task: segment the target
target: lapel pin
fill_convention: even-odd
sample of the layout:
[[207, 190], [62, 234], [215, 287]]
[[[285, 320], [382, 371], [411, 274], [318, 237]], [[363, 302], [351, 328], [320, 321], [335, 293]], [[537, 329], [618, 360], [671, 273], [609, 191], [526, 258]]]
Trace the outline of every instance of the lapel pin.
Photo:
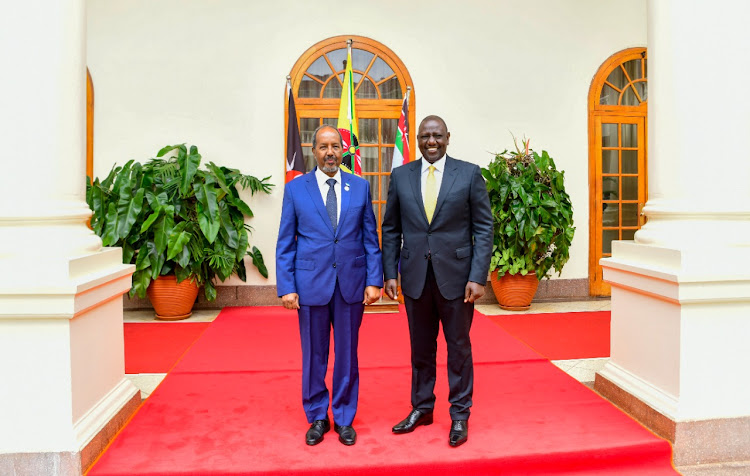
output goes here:
[[346, 183], [344, 189], [345, 191], [349, 191], [350, 187], [349, 188], [349, 183]]

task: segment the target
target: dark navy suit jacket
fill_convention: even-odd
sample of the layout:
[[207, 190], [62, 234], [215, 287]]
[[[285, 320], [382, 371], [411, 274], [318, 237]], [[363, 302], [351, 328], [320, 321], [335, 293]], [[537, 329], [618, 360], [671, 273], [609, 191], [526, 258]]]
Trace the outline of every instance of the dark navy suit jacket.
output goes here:
[[397, 279], [400, 264], [402, 294], [416, 299], [421, 296], [425, 282], [429, 255], [440, 292], [445, 299], [456, 299], [464, 295], [467, 282], [472, 281], [482, 285], [486, 284], [493, 244], [493, 221], [485, 182], [477, 165], [455, 159], [446, 155], [443, 176], [432, 221], [428, 223], [424, 208], [421, 190], [421, 175], [422, 159], [397, 167], [391, 174], [386, 209], [382, 226], [383, 251], [385, 279]]
[[363, 302], [365, 286], [383, 286], [382, 262], [377, 233], [377, 226], [372, 206], [369, 182], [362, 178], [342, 171], [340, 216], [335, 234], [324, 204], [314, 170], [285, 184], [282, 212], [276, 254], [277, 292], [279, 297], [291, 293], [298, 293], [300, 305], [315, 306], [328, 304], [332, 297], [337, 279], [343, 299], [350, 304]]

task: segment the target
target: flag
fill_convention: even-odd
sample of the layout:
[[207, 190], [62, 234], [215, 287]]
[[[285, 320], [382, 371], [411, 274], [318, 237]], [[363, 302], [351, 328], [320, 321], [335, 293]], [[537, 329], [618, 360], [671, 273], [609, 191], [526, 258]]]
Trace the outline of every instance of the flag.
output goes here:
[[408, 103], [408, 100], [409, 90], [404, 97], [401, 113], [398, 123], [398, 127], [396, 136], [391, 171], [397, 167], [407, 163], [411, 160], [410, 156], [409, 143]]
[[302, 175], [306, 172], [306, 167], [301, 145], [300, 135], [293, 95], [291, 86], [288, 86], [288, 119], [287, 134], [286, 157], [286, 173], [285, 182], [289, 182], [296, 177]]
[[342, 137], [343, 142], [342, 147], [343, 151], [342, 164], [342, 168], [348, 172], [352, 172], [358, 175], [362, 174], [360, 153], [358, 145], [358, 131], [354, 95], [351, 48], [349, 47], [343, 84], [342, 89], [337, 127]]

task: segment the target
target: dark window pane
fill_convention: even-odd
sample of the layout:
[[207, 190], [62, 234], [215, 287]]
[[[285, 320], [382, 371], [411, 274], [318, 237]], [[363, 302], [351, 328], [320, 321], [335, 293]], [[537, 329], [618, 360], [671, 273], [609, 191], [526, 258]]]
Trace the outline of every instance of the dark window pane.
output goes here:
[[638, 173], [638, 151], [634, 150], [624, 150], [621, 152], [622, 156], [622, 173]]
[[634, 59], [636, 60], [631, 60], [623, 64], [623, 67], [627, 73], [631, 81], [643, 78], [641, 67], [641, 59]]
[[340, 83], [334, 78], [328, 82], [323, 92], [323, 98], [340, 98], [342, 93], [342, 87]]
[[307, 147], [303, 147], [303, 155], [305, 160], [306, 168], [306, 172], [308, 172], [312, 170], [316, 165], [316, 163], [314, 157], [313, 157], [311, 148]]
[[357, 99], [377, 99], [377, 89], [368, 78], [365, 78], [363, 82], [357, 91], [356, 96]]
[[[362, 165], [362, 172], [377, 172], [379, 168], [378, 165], [378, 147], [360, 147], [360, 153]], [[375, 187], [374, 190], [378, 190]]]
[[648, 78], [647, 69], [648, 71], [647, 59], [644, 59], [643, 63], [644, 67], [644, 74], [643, 76], [644, 78]]
[[622, 231], [621, 229], [622, 236], [621, 240], [634, 240], [634, 235], [636, 231], [637, 230], [629, 230], [623, 229]]
[[[376, 191], [378, 186], [378, 176], [376, 175], [364, 175], [363, 178], [364, 178], [370, 183], [370, 187], [371, 191], [374, 190]], [[375, 199], [375, 197], [372, 198]]]
[[638, 177], [622, 177], [622, 200], [638, 200]]
[[602, 173], [607, 174], [616, 174], [619, 172], [618, 163], [618, 150], [602, 150]]
[[331, 126], [337, 127], [338, 122], [338, 118], [322, 118], [322, 124], [333, 125]]
[[638, 106], [639, 102], [632, 87], [633, 86], [628, 86], [624, 91], [622, 95], [621, 105], [626, 106]]
[[606, 227], [615, 227], [620, 226], [619, 209], [619, 203], [615, 202], [606, 202], [602, 204], [603, 209], [602, 220], [602, 225]]
[[302, 143], [311, 144], [313, 137], [313, 133], [320, 123], [320, 120], [317, 118], [300, 118], [300, 134]]
[[618, 124], [608, 124], [604, 123], [606, 124], [602, 124], [602, 147], [618, 147]]
[[602, 200], [619, 200], [619, 177], [602, 177]]
[[378, 144], [378, 119], [360, 119], [358, 123], [359, 141], [360, 144]]
[[321, 56], [310, 66], [306, 72], [310, 75], [324, 81], [332, 74], [331, 68], [330, 67], [323, 56]]
[[383, 146], [381, 149], [381, 167], [380, 172], [390, 172], [392, 167], [393, 155], [394, 150], [393, 147]]
[[402, 92], [400, 84], [397, 77], [393, 77], [380, 85], [380, 91], [382, 99], [402, 99]]
[[398, 126], [398, 119], [382, 119], [382, 132], [381, 143], [386, 144], [394, 144], [395, 142], [397, 126]]
[[328, 53], [327, 52], [327, 56], [332, 65], [336, 70], [336, 72], [345, 70], [345, 64], [347, 57], [347, 48], [342, 48]]
[[377, 83], [393, 75], [394, 73], [393, 71], [383, 59], [377, 58], [374, 63], [371, 69], [369, 70], [368, 75]]
[[371, 61], [374, 55], [373, 53], [364, 50], [353, 48], [352, 51], [353, 70], [364, 72]]
[[638, 82], [633, 85], [638, 93], [642, 102], [648, 101], [647, 100], [647, 83], [645, 82]]
[[618, 65], [610, 74], [607, 79], [607, 81], [619, 89], [622, 90], [627, 83], [628, 82], [623, 72], [621, 67]]
[[624, 203], [621, 205], [622, 211], [622, 226], [638, 226], [638, 205], [635, 203]]
[[299, 87], [298, 94], [298, 98], [319, 98], [322, 87], [322, 85], [308, 76], [303, 76], [302, 80]]
[[602, 230], [602, 249], [603, 253], [607, 254], [611, 254], [611, 241], [619, 239], [619, 235], [618, 230]]
[[390, 175], [384, 175], [382, 176], [381, 177], [381, 200], [387, 200], [388, 191], [390, 180]]
[[605, 105], [618, 105], [619, 93], [611, 87], [605, 84], [602, 89], [600, 97], [600, 104]]
[[621, 147], [638, 147], [638, 136], [637, 138], [638, 130], [636, 124], [621, 124], [622, 132], [622, 136]]

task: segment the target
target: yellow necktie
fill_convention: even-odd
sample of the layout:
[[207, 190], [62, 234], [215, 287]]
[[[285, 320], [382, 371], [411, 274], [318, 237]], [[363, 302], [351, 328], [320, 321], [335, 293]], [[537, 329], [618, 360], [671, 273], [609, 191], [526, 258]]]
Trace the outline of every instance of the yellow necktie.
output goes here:
[[428, 170], [428, 174], [426, 181], [424, 203], [426, 215], [429, 223], [431, 223], [436, 206], [437, 199], [436, 186], [436, 179], [434, 173], [435, 167], [431, 165]]

